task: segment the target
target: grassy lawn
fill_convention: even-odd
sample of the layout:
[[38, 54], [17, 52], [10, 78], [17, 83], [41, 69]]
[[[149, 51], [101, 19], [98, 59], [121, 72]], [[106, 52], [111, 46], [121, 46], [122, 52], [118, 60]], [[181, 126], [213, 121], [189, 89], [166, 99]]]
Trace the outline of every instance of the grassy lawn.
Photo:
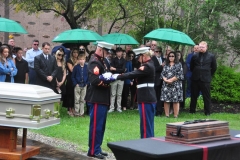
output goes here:
[[[46, 136], [58, 138], [70, 142], [74, 143], [78, 145], [82, 151], [86, 152], [88, 148], [88, 142], [89, 120], [90, 120], [88, 115], [83, 118], [77, 117], [79, 118], [68, 116], [66, 112], [66, 108], [61, 108], [61, 124], [53, 126], [38, 130], [30, 130], [32, 131]], [[103, 151], [111, 151], [107, 146], [107, 142], [120, 141], [134, 139], [140, 139], [140, 129], [139, 124], [140, 122], [139, 117], [138, 110], [128, 110], [122, 113], [115, 112], [108, 114], [105, 135], [102, 147]], [[218, 113], [213, 114], [209, 117], [207, 117], [201, 112], [195, 114], [191, 114], [183, 112], [180, 112], [179, 118], [175, 119], [172, 114], [172, 117], [168, 118], [162, 117], [155, 117], [155, 136], [157, 137], [161, 136], [165, 136], [166, 127], [166, 123], [175, 122], [181, 122], [189, 120], [206, 119], [206, 118], [211, 119], [228, 121], [231, 129], [235, 129], [240, 130], [240, 114]]]

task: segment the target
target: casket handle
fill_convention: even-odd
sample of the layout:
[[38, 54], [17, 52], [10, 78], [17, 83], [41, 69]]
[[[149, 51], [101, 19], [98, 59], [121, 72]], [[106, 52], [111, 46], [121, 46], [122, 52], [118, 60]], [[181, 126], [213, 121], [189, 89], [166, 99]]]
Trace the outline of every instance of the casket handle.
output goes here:
[[9, 118], [13, 118], [14, 116], [13, 115], [15, 112], [15, 110], [11, 108], [10, 108], [6, 110], [6, 117]]
[[185, 136], [182, 134], [181, 133], [181, 126], [177, 126], [177, 133], [171, 132], [170, 135], [173, 136], [180, 137], [181, 138]]

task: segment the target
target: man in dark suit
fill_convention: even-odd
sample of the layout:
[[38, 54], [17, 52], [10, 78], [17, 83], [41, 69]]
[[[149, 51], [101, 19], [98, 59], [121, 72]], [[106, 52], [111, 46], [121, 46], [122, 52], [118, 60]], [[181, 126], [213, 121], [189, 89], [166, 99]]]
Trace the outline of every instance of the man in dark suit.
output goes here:
[[163, 104], [160, 100], [160, 96], [162, 85], [162, 79], [161, 81], [160, 77], [163, 67], [163, 63], [164, 59], [162, 57], [162, 48], [157, 46], [156, 48], [155, 46], [154, 52], [154, 56], [151, 57], [153, 58], [151, 58], [154, 63], [155, 69], [155, 76], [154, 87], [156, 95], [157, 100], [156, 109], [156, 114], [154, 115], [159, 116], [162, 114], [163, 110]]
[[55, 86], [55, 81], [54, 81], [57, 74], [57, 65], [56, 58], [51, 55], [50, 54], [50, 45], [48, 42], [44, 42], [42, 45], [42, 49], [43, 53], [39, 55], [34, 58], [34, 68], [36, 72], [36, 84], [42, 86], [54, 89], [53, 87]]
[[212, 53], [208, 52], [207, 47], [207, 43], [203, 41], [199, 43], [199, 53], [194, 54], [191, 60], [190, 65], [190, 69], [192, 72], [192, 77], [191, 94], [190, 113], [195, 113], [197, 100], [200, 90], [202, 93], [204, 104], [204, 111], [206, 116], [210, 116], [211, 102], [210, 85], [212, 77], [215, 72], [217, 68], [217, 65], [215, 57]]

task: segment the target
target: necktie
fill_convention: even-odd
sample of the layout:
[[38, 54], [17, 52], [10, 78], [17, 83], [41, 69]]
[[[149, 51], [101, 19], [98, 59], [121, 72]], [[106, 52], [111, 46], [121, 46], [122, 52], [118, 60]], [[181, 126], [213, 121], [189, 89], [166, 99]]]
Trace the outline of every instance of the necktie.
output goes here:
[[46, 60], [48, 60], [48, 55], [46, 55]]

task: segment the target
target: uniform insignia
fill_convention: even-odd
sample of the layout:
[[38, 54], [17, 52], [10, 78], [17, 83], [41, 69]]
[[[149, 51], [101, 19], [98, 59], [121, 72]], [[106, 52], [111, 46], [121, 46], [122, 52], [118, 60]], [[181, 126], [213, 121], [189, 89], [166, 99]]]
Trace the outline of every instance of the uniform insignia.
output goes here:
[[142, 66], [138, 69], [141, 70], [143, 71], [144, 70], [144, 66]]
[[99, 75], [99, 68], [96, 66], [93, 70], [93, 72], [95, 75]]

